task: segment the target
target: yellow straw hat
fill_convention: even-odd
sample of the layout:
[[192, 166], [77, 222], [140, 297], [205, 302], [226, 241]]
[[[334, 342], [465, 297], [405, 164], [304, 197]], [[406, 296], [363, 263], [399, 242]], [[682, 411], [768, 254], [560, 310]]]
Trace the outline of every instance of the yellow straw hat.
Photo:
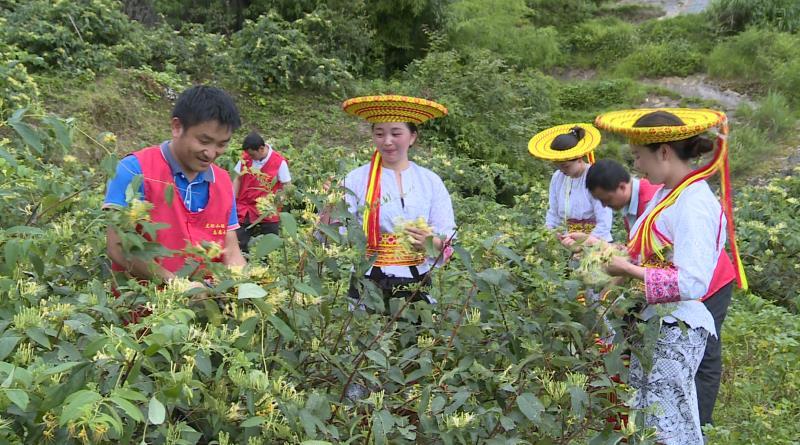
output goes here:
[[416, 124], [420, 124], [430, 119], [445, 116], [448, 112], [446, 107], [433, 101], [413, 97], [394, 95], [381, 95], [379, 96], [366, 96], [349, 99], [342, 104], [342, 108], [346, 113], [360, 117], [372, 123], [401, 122], [408, 122]]
[[[596, 128], [590, 124], [582, 123], [575, 123], [573, 124], [565, 124], [552, 127], [541, 132], [532, 137], [528, 144], [528, 150], [531, 155], [538, 158], [551, 161], [566, 161], [580, 158], [584, 156], [591, 155], [594, 149], [600, 144], [601, 138], [600, 132]], [[555, 140], [560, 136], [569, 136], [570, 134], [574, 137], [573, 141], [578, 141], [572, 147], [564, 148], [558, 148], [559, 143]], [[583, 129], [583, 134], [575, 130], [576, 128]]]
[[[713, 127], [717, 126], [723, 122], [725, 118], [724, 113], [708, 109], [668, 108], [646, 109], [634, 109], [608, 112], [598, 116], [595, 121], [595, 127], [608, 131], [622, 134], [629, 138], [631, 143], [642, 145], [664, 142], [668, 142], [686, 139], [704, 132]], [[635, 122], [643, 116], [657, 111], [671, 113], [683, 121], [684, 125], [676, 126], [634, 127]]]

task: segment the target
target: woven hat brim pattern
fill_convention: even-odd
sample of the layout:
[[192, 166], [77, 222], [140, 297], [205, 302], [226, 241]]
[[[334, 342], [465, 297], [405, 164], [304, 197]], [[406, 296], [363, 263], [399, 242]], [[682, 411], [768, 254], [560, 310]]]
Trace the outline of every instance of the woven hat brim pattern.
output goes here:
[[[601, 142], [601, 136], [599, 130], [590, 124], [582, 123], [574, 123], [555, 126], [542, 131], [531, 138], [528, 144], [528, 150], [531, 155], [538, 158], [551, 161], [566, 161], [580, 158], [592, 152]], [[569, 133], [571, 129], [577, 126], [585, 129], [585, 134], [575, 147], [565, 150], [555, 150], [551, 148], [551, 144], [556, 137], [560, 135]]]
[[413, 97], [393, 95], [383, 95], [379, 96], [366, 96], [349, 99], [342, 104], [343, 110], [349, 114], [360, 117], [371, 123], [404, 122], [419, 124], [431, 119], [445, 116], [448, 112], [447, 108], [440, 104], [429, 100]]
[[[627, 137], [631, 143], [643, 145], [655, 143], [675, 141], [685, 139], [700, 134], [720, 124], [725, 118], [724, 113], [708, 109], [672, 108], [654, 108], [650, 109], [634, 109], [609, 112], [599, 115], [595, 120], [595, 127], [608, 131], [621, 134]], [[664, 111], [676, 115], [686, 124], [681, 126], [633, 127], [634, 123], [643, 116], [656, 111]]]

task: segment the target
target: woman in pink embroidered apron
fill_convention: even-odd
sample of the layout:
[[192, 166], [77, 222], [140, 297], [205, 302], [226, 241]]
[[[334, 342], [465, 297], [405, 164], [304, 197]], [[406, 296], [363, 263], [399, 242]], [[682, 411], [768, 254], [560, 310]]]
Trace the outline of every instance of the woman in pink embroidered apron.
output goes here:
[[[703, 443], [696, 391], [695, 377], [706, 349], [707, 339], [717, 337], [718, 330], [711, 312], [702, 301], [730, 291], [735, 278], [743, 287], [747, 284], [739, 259], [734, 237], [727, 151], [727, 126], [725, 114], [711, 110], [689, 109], [640, 109], [606, 113], [596, 118], [595, 125], [599, 128], [623, 134], [629, 138], [637, 169], [653, 184], [663, 184], [631, 229], [628, 251], [631, 257], [615, 257], [608, 267], [608, 274], [641, 280], [647, 303], [641, 314], [645, 320], [656, 316], [658, 306], [669, 314], [662, 318], [661, 331], [654, 353], [652, 369], [646, 373], [636, 356], [631, 359], [630, 382], [638, 391], [630, 407], [643, 410], [646, 426], [657, 428], [659, 442], [669, 445], [691, 445]], [[705, 180], [717, 171], [722, 171], [722, 206]], [[703, 167], [693, 168], [692, 160], [713, 151], [713, 159]], [[720, 127], [716, 143], [701, 134], [713, 127]], [[730, 242], [735, 267], [725, 250], [726, 238]]]

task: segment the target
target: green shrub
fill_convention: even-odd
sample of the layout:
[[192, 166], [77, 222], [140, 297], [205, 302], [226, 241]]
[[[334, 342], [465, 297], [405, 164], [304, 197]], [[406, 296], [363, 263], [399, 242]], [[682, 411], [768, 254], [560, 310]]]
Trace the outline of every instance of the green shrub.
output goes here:
[[[736, 110], [736, 116], [740, 123], [754, 127], [764, 132], [770, 141], [775, 141], [786, 136], [796, 126], [796, 116], [788, 100], [782, 94], [775, 92], [769, 92], [765, 97], [760, 100], [753, 107], [745, 103]], [[770, 144], [769, 145], [775, 146], [778, 144]]]
[[318, 55], [309, 43], [307, 36], [277, 15], [272, 13], [260, 18], [255, 22], [247, 21], [242, 29], [231, 38], [231, 53], [233, 68], [236, 72], [236, 77], [245, 89], [255, 92], [268, 92], [278, 89], [287, 89], [293, 87], [304, 87], [314, 89], [334, 89], [340, 87], [340, 82], [352, 77], [345, 69], [342, 62], [337, 59], [324, 58]]
[[346, 6], [336, 9], [323, 5], [294, 22], [293, 26], [306, 35], [310, 44], [320, 56], [337, 59], [343, 62], [346, 69], [353, 74], [366, 74], [374, 76], [382, 74], [384, 69], [375, 38], [376, 31], [371, 27], [367, 19], [367, 9], [365, 4], [362, 0], [349, 2]]
[[687, 42], [699, 52], [704, 53], [711, 51], [718, 39], [712, 24], [710, 24], [706, 15], [702, 14], [683, 14], [672, 17], [645, 21], [638, 26], [637, 33], [641, 42], [650, 43]]
[[721, 31], [733, 33], [741, 32], [752, 26], [790, 32], [794, 32], [800, 29], [800, 3], [794, 0], [763, 0], [759, 1], [743, 0], [714, 0], [711, 4], [708, 13], [712, 20]]
[[[797, 259], [800, 254], [800, 221], [796, 216], [800, 210], [800, 168], [796, 167], [788, 176], [771, 180], [767, 185], [745, 187], [736, 196], [736, 227], [742, 259], [747, 271], [751, 289], [755, 293], [784, 306], [795, 312], [800, 312], [800, 294], [797, 287], [800, 282], [800, 267]], [[768, 139], [762, 138], [758, 143], [765, 144]]]
[[643, 99], [643, 90], [635, 81], [625, 79], [609, 80], [574, 82], [562, 84], [558, 96], [560, 106], [565, 109], [577, 111], [590, 111], [594, 112], [609, 109], [613, 107], [631, 106]]
[[735, 295], [723, 328], [723, 368], [722, 383], [714, 414], [715, 426], [706, 430], [710, 444], [742, 445], [759, 444], [792, 445], [800, 435], [800, 373], [796, 365], [800, 357], [800, 318], [754, 295]]
[[598, 10], [598, 6], [604, 2], [604, 0], [526, 0], [525, 2], [530, 10], [529, 15], [532, 22], [537, 26], [551, 26], [561, 29], [576, 24], [580, 23], [591, 18]]
[[137, 64], [135, 59], [130, 59], [120, 56], [120, 60], [123, 65], [137, 68], [143, 64], [147, 64], [157, 71], [174, 71], [187, 74], [197, 80], [203, 80], [216, 78], [226, 75], [231, 76], [232, 66], [230, 58], [228, 41], [222, 35], [207, 32], [205, 26], [200, 24], [186, 23], [176, 30], [164, 24], [141, 33], [142, 46], [147, 48], [148, 52], [143, 61]]
[[530, 158], [526, 149], [528, 139], [537, 131], [547, 125], [548, 114], [556, 104], [555, 97], [556, 84], [553, 79], [534, 71], [516, 72], [489, 51], [481, 50], [464, 54], [454, 51], [430, 53], [426, 58], [409, 65], [403, 85], [397, 85], [403, 92], [426, 95], [440, 101], [447, 106], [450, 112], [448, 117], [430, 124], [440, 139], [447, 142], [451, 151], [475, 159], [482, 159], [488, 162], [499, 162], [514, 165], [521, 170], [530, 168]]
[[683, 41], [655, 43], [644, 44], [635, 49], [632, 53], [619, 62], [614, 69], [615, 74], [622, 76], [639, 77], [654, 77], [677, 76], [681, 77], [700, 72], [703, 67], [703, 55], [694, 47]]
[[40, 56], [48, 67], [71, 70], [81, 70], [85, 69], [97, 71], [107, 70], [117, 64], [116, 51], [128, 52], [130, 48], [128, 42], [129, 36], [134, 30], [135, 26], [121, 11], [120, 3], [112, 0], [89, 0], [81, 2], [33, 0], [21, 3], [4, 15], [9, 25], [0, 27], [0, 38], [26, 52]]
[[588, 66], [602, 68], [613, 66], [618, 60], [622, 59], [632, 52], [636, 46], [638, 41], [634, 26], [615, 18], [611, 17], [601, 19], [591, 20], [580, 24], [574, 28], [566, 38], [575, 56], [574, 63], [580, 66]]
[[26, 53], [18, 51], [15, 47], [6, 45], [0, 41], [0, 121], [6, 118], [18, 108], [38, 106], [38, 87], [36, 82], [29, 74], [25, 64], [19, 59], [28, 59], [29, 57]]
[[[752, 28], [719, 44], [708, 57], [708, 73], [714, 78], [732, 81], [743, 86], [766, 92], [769, 88], [780, 87], [780, 91], [793, 100], [797, 93], [787, 88], [791, 85], [796, 86], [798, 75], [786, 68], [798, 66], [796, 60], [800, 60], [800, 39], [795, 35], [762, 29]], [[780, 79], [783, 75], [788, 76], [787, 80]]]
[[508, 1], [498, 0], [491, 1], [471, 0], [460, 0], [449, 7], [448, 34], [453, 46], [462, 50], [475, 47], [488, 49], [497, 53], [500, 57], [513, 64], [525, 68], [549, 68], [560, 62], [562, 58], [558, 38], [558, 34], [555, 28], [536, 28], [529, 23], [526, 17], [530, 12], [523, 0]]

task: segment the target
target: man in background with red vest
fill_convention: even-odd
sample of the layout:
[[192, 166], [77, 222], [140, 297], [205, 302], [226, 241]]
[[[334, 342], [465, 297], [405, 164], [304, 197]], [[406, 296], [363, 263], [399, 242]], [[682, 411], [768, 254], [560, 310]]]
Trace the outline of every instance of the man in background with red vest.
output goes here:
[[[280, 228], [280, 203], [281, 197], [279, 193], [291, 181], [291, 177], [286, 159], [269, 145], [264, 140], [257, 132], [252, 132], [244, 139], [242, 158], [234, 168], [238, 175], [233, 184], [237, 205], [238, 221], [241, 227], [236, 231], [241, 252], [248, 252], [249, 241], [253, 237], [270, 233], [278, 235]], [[269, 214], [264, 214], [264, 207], [269, 208]]]
[[[107, 251], [114, 270], [128, 273], [136, 278], [166, 282], [178, 276], [187, 264], [186, 247], [215, 242], [222, 250], [215, 260], [230, 266], [244, 266], [246, 262], [239, 249], [235, 232], [238, 227], [235, 198], [231, 179], [226, 171], [213, 163], [224, 153], [233, 132], [241, 126], [239, 113], [231, 97], [221, 89], [205, 86], [195, 86], [183, 92], [178, 98], [172, 111], [171, 126], [172, 139], [127, 155], [118, 164], [115, 177], [109, 181], [103, 208], [123, 208], [130, 204], [126, 196], [127, 190], [137, 176], [142, 178], [133, 198], [151, 203], [150, 222], [166, 224], [165, 228], [157, 230], [155, 241], [171, 251], [172, 255], [148, 260], [131, 255], [123, 249], [121, 239], [115, 228], [109, 227], [107, 231]], [[203, 284], [195, 282], [198, 288]]]
[[654, 195], [662, 186], [650, 184], [648, 180], [632, 177], [624, 167], [614, 160], [602, 159], [589, 167], [586, 180], [586, 186], [594, 198], [600, 201], [605, 206], [617, 210], [621, 210], [625, 227], [628, 233], [635, 222], [644, 211]]

